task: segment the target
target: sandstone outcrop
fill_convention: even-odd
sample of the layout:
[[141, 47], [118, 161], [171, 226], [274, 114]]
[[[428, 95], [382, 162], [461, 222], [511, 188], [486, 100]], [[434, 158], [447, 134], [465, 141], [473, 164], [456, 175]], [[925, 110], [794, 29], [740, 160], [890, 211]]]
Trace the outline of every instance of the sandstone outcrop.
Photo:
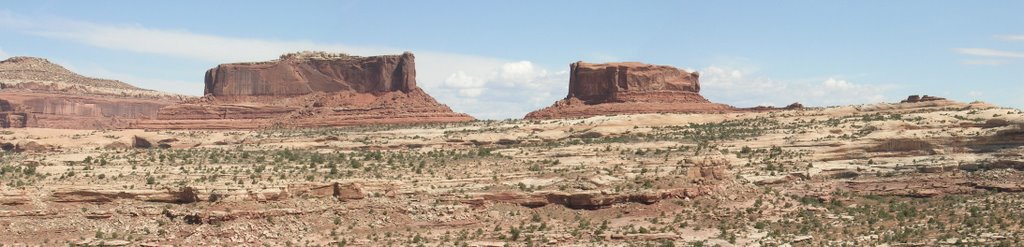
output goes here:
[[157, 112], [162, 107], [180, 101], [188, 97], [138, 88], [120, 81], [92, 78], [79, 75], [41, 58], [25, 57], [14, 57], [0, 62], [0, 128], [13, 128], [32, 127], [86, 129], [120, 128], [135, 120], [155, 117]]
[[805, 108], [802, 104], [798, 102], [793, 103], [781, 108], [780, 107], [768, 106], [754, 106], [756, 107], [738, 109], [736, 110], [747, 111], [752, 111], [757, 112], [768, 111], [791, 110], [801, 110]]
[[316, 52], [301, 52], [282, 56], [276, 60], [265, 62], [222, 64], [206, 72], [205, 91], [206, 95], [201, 99], [160, 108], [156, 120], [140, 122], [132, 126], [140, 128], [177, 129], [245, 129], [279, 127], [318, 127], [369, 124], [389, 124], [473, 121], [469, 115], [454, 112], [448, 107], [439, 103], [416, 85], [414, 55], [408, 52], [400, 55], [392, 55], [364, 57]]
[[416, 89], [414, 55], [410, 53], [395, 55], [364, 57], [348, 56], [343, 54], [307, 53], [284, 54], [278, 61], [250, 63], [223, 64], [207, 71], [205, 82], [205, 94], [214, 96], [219, 100], [231, 100], [248, 101], [252, 97], [258, 98], [263, 96], [276, 97], [288, 97], [322, 92], [333, 93], [338, 92], [373, 93], [394, 92], [399, 91], [408, 93]]
[[543, 119], [605, 115], [649, 113], [703, 113], [733, 111], [733, 107], [727, 105], [712, 103], [700, 95], [699, 74], [668, 66], [652, 65], [632, 62], [597, 64], [577, 62], [570, 65], [571, 71], [568, 96], [549, 107], [529, 113], [525, 118], [530, 119]]
[[688, 188], [678, 188], [669, 190], [626, 193], [606, 193], [598, 191], [563, 192], [553, 192], [549, 191], [529, 193], [509, 192], [486, 193], [463, 201], [467, 204], [479, 206], [489, 203], [508, 203], [533, 208], [541, 207], [553, 204], [573, 209], [583, 209], [594, 210], [609, 207], [617, 204], [632, 203], [653, 204], [665, 199], [682, 198], [693, 198], [709, 194], [711, 189], [702, 187], [690, 187]]
[[[202, 188], [188, 187], [149, 189], [85, 188], [80, 187], [60, 188], [42, 200], [63, 203], [70, 203], [83, 202], [100, 204], [113, 202], [118, 200], [152, 202], [183, 204], [201, 202], [250, 202], [277, 201], [295, 197], [318, 198], [334, 198], [340, 201], [352, 201], [364, 199], [365, 193], [361, 185], [353, 183], [342, 183], [335, 182], [324, 184], [315, 184], [293, 185], [282, 187], [263, 188], [256, 190], [227, 190], [215, 188]], [[31, 201], [30, 196], [22, 193], [10, 192], [0, 192], [0, 205], [20, 205]]]
[[916, 103], [920, 102], [937, 101], [946, 100], [945, 98], [926, 95], [921, 96], [919, 95], [911, 95], [906, 99], [901, 101], [901, 103]]
[[82, 189], [71, 189], [55, 191], [51, 196], [50, 200], [56, 202], [78, 202], [105, 203], [114, 201], [119, 199], [169, 203], [193, 203], [199, 201], [196, 190], [190, 187], [184, 187], [177, 189], [145, 190], [104, 190]]

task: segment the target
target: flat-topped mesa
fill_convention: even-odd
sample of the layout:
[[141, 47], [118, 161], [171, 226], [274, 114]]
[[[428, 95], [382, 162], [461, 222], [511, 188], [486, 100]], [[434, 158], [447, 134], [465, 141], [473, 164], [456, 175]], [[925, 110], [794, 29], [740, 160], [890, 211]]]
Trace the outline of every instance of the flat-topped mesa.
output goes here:
[[669, 66], [654, 65], [632, 62], [593, 64], [580, 61], [571, 64], [571, 72], [569, 92], [566, 98], [576, 98], [590, 104], [614, 102], [643, 101], [647, 100], [692, 102], [699, 99], [692, 97], [663, 97], [675, 94], [686, 95], [690, 94], [699, 95], [700, 87], [698, 82], [699, 74], [695, 72], [689, 72]]
[[206, 72], [205, 93], [217, 99], [231, 99], [241, 97], [283, 97], [303, 95], [319, 92], [337, 92], [346, 91], [358, 93], [378, 93], [398, 91], [408, 93], [416, 89], [414, 55], [408, 52], [398, 55], [362, 57], [344, 54], [317, 52], [302, 52], [282, 55], [280, 59], [266, 62], [222, 64]]
[[543, 119], [575, 117], [584, 117], [604, 115], [656, 113], [707, 113], [733, 111], [733, 107], [726, 105], [713, 103], [700, 95], [699, 74], [695, 72], [689, 72], [669, 66], [653, 65], [634, 62], [595, 64], [581, 62], [571, 63], [569, 91], [565, 99], [558, 101], [552, 106], [529, 113], [525, 118], [530, 119]]
[[203, 100], [161, 108], [156, 120], [139, 122], [132, 127], [139, 128], [172, 129], [252, 129], [276, 127], [325, 127], [350, 125], [458, 122], [474, 120], [468, 115], [454, 112], [446, 106], [439, 103], [416, 85], [414, 55], [408, 52], [398, 55], [363, 57], [337, 53], [313, 52], [300, 52], [282, 55], [279, 59], [263, 62], [223, 64], [207, 71], [205, 85], [206, 95]]

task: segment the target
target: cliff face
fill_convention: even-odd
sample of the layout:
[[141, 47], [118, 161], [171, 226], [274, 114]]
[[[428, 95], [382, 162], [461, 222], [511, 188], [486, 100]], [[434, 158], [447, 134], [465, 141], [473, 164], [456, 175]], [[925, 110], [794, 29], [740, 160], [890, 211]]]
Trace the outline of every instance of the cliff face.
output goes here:
[[632, 62], [597, 64], [577, 62], [570, 65], [571, 71], [568, 96], [549, 107], [529, 113], [525, 118], [530, 119], [538, 119], [584, 117], [605, 115], [655, 113], [701, 113], [733, 111], [733, 107], [727, 105], [712, 103], [700, 95], [699, 74], [667, 66], [654, 65]]
[[0, 62], [0, 127], [6, 128], [29, 127], [84, 129], [120, 128], [135, 120], [154, 118], [161, 107], [186, 99], [187, 97], [138, 88], [120, 81], [92, 78], [79, 75], [41, 58], [25, 57], [15, 57]]
[[582, 62], [577, 62], [570, 65], [571, 73], [568, 98], [576, 98], [589, 103], [620, 102], [643, 99], [635, 97], [645, 94], [651, 95], [681, 92], [686, 93], [699, 93], [700, 87], [698, 81], [699, 75], [695, 72], [687, 72], [673, 67], [653, 65], [632, 62], [620, 63], [594, 64]]
[[449, 122], [472, 121], [473, 117], [452, 111], [416, 86], [414, 54], [408, 52], [400, 55], [363, 57], [317, 52], [285, 54], [280, 59], [266, 62], [223, 64], [206, 72], [206, 95], [202, 100], [160, 108], [154, 121], [142, 121], [131, 126], [137, 128], [186, 129], [245, 129], [279, 127], [321, 127], [350, 125]]
[[305, 53], [285, 55], [279, 60], [270, 62], [223, 64], [206, 72], [205, 93], [219, 98], [224, 97], [269, 96], [284, 97], [310, 94], [316, 92], [335, 92], [346, 91], [360, 93], [379, 93], [396, 91], [409, 92], [416, 88], [414, 55], [408, 52], [400, 55], [362, 57], [316, 53]]

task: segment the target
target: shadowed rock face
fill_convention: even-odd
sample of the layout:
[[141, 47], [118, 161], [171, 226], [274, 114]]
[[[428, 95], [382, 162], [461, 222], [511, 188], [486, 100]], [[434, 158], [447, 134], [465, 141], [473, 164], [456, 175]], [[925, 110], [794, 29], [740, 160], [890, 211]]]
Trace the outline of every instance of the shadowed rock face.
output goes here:
[[136, 128], [179, 129], [246, 129], [276, 127], [322, 127], [369, 124], [390, 124], [470, 121], [474, 119], [466, 114], [455, 113], [416, 86], [414, 55], [408, 52], [398, 55], [363, 57], [317, 52], [304, 52], [284, 55], [280, 59], [266, 62], [223, 64], [206, 72], [206, 96], [199, 101], [168, 106], [160, 109], [156, 120], [140, 122], [132, 126]]
[[282, 97], [304, 95], [316, 92], [335, 92], [346, 91], [360, 93], [374, 93], [400, 91], [408, 93], [416, 88], [414, 55], [408, 52], [400, 55], [361, 57], [341, 55], [326, 57], [321, 53], [303, 53], [283, 56], [280, 60], [271, 62], [223, 64], [206, 72], [205, 93], [217, 97], [260, 96], [273, 96]]
[[731, 106], [712, 103], [700, 95], [699, 75], [695, 72], [689, 72], [672, 67], [631, 62], [599, 64], [577, 62], [570, 65], [571, 69], [569, 92], [566, 98], [549, 107], [527, 114], [526, 119], [542, 119], [624, 114], [655, 113], [685, 113], [735, 111]]

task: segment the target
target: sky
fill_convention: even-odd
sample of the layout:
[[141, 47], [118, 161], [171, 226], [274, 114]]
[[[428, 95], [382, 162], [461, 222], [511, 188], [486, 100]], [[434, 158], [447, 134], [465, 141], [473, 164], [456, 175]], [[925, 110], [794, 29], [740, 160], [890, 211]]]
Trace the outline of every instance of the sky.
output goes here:
[[10, 56], [40, 56], [86, 76], [123, 80], [139, 87], [197, 96], [203, 93], [204, 71], [222, 63], [271, 60], [284, 53], [308, 50], [339, 52], [363, 56], [393, 54], [410, 51], [416, 55], [418, 85], [442, 103], [482, 119], [517, 118], [566, 97], [570, 63], [577, 61], [596, 62], [632, 61], [673, 66], [700, 73], [702, 95], [715, 102], [744, 107], [763, 105], [784, 106], [797, 101], [807, 106], [827, 106], [897, 101], [911, 94], [928, 94], [967, 102], [979, 100], [1007, 107], [1024, 108], [1024, 1], [644, 1], [574, 0], [322, 1], [134, 1], [14, 1], [2, 0], [0, 6], [0, 60]]

